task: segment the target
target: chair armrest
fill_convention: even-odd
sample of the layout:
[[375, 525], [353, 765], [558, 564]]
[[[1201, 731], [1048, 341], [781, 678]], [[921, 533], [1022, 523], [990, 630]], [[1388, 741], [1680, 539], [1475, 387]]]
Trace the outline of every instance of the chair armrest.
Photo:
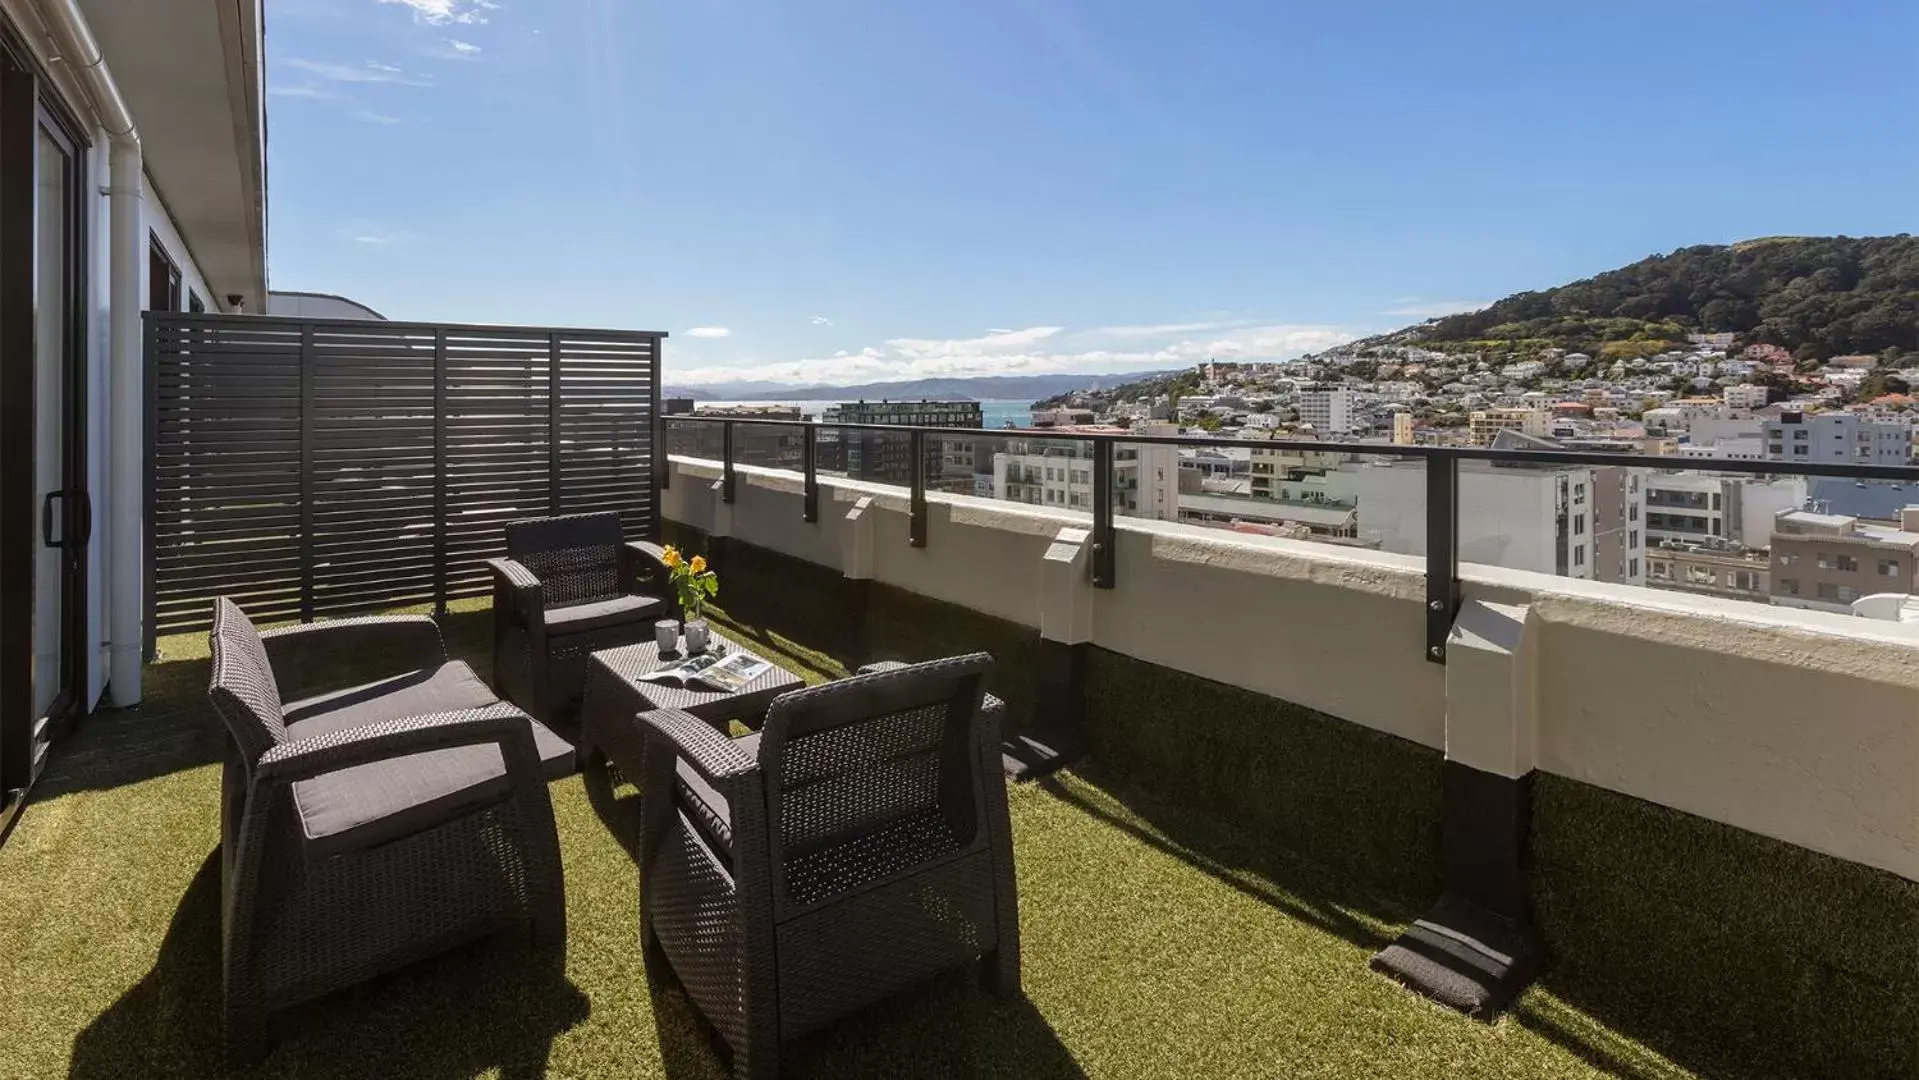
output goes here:
[[334, 688], [366, 682], [385, 675], [436, 668], [447, 662], [447, 654], [438, 625], [426, 615], [356, 617], [269, 630], [259, 634], [283, 697], [295, 699]]
[[702, 776], [718, 785], [749, 776], [759, 769], [758, 761], [743, 752], [735, 742], [706, 722], [679, 710], [665, 709], [642, 713], [639, 718], [649, 743], [664, 744], [653, 748], [671, 752], [687, 762]]
[[361, 727], [280, 743], [263, 754], [253, 770], [254, 783], [289, 783], [352, 767], [433, 750], [489, 743], [499, 744], [510, 776], [515, 773], [515, 758], [537, 778], [539, 771], [537, 752], [527, 714], [505, 703], [475, 709], [451, 711], [369, 724]]
[[664, 549], [661, 545], [644, 541], [630, 541], [622, 544], [618, 551], [622, 588], [630, 591], [643, 581], [651, 594], [664, 599], [667, 605], [667, 614], [674, 618], [680, 617], [678, 601], [669, 579], [669, 569], [664, 561]]
[[532, 626], [544, 626], [543, 588], [538, 578], [530, 569], [512, 558], [502, 557], [485, 560], [485, 564], [493, 575], [496, 604], [495, 617], [500, 616], [499, 606], [502, 599], [510, 599], [510, 610], [506, 613]]
[[864, 675], [881, 674], [893, 671], [897, 671], [912, 666], [908, 663], [900, 661], [881, 661], [861, 666], [854, 675]]

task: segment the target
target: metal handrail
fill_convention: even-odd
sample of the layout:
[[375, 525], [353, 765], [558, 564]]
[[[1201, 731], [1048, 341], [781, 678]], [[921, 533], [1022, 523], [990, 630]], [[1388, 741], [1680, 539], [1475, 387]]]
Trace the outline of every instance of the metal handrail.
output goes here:
[[928, 544], [925, 453], [926, 436], [1075, 441], [1092, 444], [1094, 481], [1091, 577], [1096, 588], [1115, 587], [1114, 446], [1121, 444], [1234, 447], [1415, 459], [1425, 463], [1427, 474], [1427, 659], [1444, 664], [1447, 640], [1461, 600], [1458, 566], [1459, 464], [1467, 460], [1501, 464], [1623, 467], [1672, 472], [1728, 472], [1741, 474], [1919, 482], [1919, 465], [1846, 464], [1674, 456], [1574, 450], [1508, 450], [1469, 446], [1440, 446], [1289, 439], [1245, 439], [1204, 435], [1151, 435], [1120, 431], [1104, 432], [1017, 428], [986, 429], [753, 418], [677, 414], [656, 417], [662, 471], [666, 451], [665, 424], [683, 422], [723, 425], [722, 499], [732, 503], [735, 489], [734, 432], [738, 425], [803, 429], [804, 521], [818, 520], [817, 434], [821, 429], [873, 431], [906, 436], [910, 442], [909, 539], [918, 548]]

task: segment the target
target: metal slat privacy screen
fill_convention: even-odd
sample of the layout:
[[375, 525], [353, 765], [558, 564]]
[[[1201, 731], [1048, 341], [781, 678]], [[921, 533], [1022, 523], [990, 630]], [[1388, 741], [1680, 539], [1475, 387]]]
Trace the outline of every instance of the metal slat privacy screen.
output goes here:
[[511, 520], [554, 513], [618, 510], [631, 538], [656, 535], [658, 495], [653, 449], [662, 333], [154, 313], [147, 320], [149, 477], [147, 565], [149, 634], [205, 629], [214, 596], [231, 595], [257, 620], [301, 619], [479, 596], [490, 586], [482, 560], [504, 551], [503, 526]]

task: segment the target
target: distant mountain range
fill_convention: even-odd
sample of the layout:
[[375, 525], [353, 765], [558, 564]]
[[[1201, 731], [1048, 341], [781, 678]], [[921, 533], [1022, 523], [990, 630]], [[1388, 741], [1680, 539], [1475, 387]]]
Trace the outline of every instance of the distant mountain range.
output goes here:
[[1107, 388], [1168, 373], [1164, 372], [1143, 372], [1120, 374], [1068, 374], [928, 379], [872, 383], [847, 386], [803, 386], [769, 381], [749, 381], [721, 384], [714, 389], [667, 386], [662, 389], [662, 397], [692, 398], [697, 401], [760, 401], [765, 400], [854, 401], [865, 399], [1036, 400], [1078, 391]]

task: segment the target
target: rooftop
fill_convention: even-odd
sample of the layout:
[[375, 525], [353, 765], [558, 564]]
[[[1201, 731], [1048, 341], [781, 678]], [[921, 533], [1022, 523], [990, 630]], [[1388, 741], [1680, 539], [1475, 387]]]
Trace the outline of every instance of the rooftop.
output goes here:
[[[1711, 1050], [1681, 1042], [1661, 1053], [1585, 1002], [1599, 989], [1572, 977], [1533, 989], [1509, 1017], [1490, 1027], [1417, 997], [1367, 970], [1366, 960], [1414, 916], [1418, 902], [1284, 851], [1115, 773], [1087, 770], [1011, 789], [1028, 1000], [1008, 1005], [959, 981], [940, 984], [827, 1031], [794, 1056], [799, 1076], [1081, 1076], [1573, 1077], [1713, 1075]], [[0, 857], [0, 950], [12, 967], [0, 991], [8, 1076], [207, 1077], [219, 1073], [220, 956], [217, 804], [222, 727], [207, 705], [204, 639], [166, 638], [141, 710], [98, 713], [60, 754]], [[573, 777], [552, 787], [567, 885], [568, 940], [563, 963], [535, 964], [517, 943], [478, 944], [298, 1011], [284, 1023], [277, 1050], [251, 1075], [316, 1077], [619, 1076], [694, 1078], [721, 1074], [683, 999], [649, 1002], [635, 931], [636, 887], [632, 864]], [[851, 658], [798, 622], [721, 620], [814, 681], [844, 675]], [[485, 670], [489, 612], [468, 605], [444, 621], [452, 651]], [[1356, 796], [1391, 800], [1394, 794], [1357, 776]]]

